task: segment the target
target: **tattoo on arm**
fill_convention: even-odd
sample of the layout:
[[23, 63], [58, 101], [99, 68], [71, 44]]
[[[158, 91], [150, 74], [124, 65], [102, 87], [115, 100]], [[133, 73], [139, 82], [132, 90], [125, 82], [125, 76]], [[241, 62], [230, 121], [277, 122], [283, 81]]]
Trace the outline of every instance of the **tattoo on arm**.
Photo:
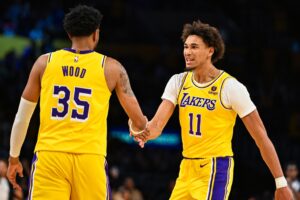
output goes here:
[[135, 96], [131, 88], [128, 76], [126, 71], [124, 67], [122, 66], [121, 65], [120, 80], [120, 84], [122, 91], [123, 92], [128, 95], [131, 96]]

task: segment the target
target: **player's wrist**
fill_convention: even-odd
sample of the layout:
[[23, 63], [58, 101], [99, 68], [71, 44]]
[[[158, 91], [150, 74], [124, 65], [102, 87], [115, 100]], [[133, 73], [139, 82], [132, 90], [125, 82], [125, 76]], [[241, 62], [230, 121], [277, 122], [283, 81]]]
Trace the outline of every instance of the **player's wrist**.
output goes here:
[[275, 178], [275, 181], [276, 189], [281, 189], [279, 188], [287, 187], [288, 186], [286, 178], [283, 176]]
[[19, 157], [15, 157], [9, 156], [9, 159], [8, 160], [10, 164], [15, 164], [19, 163]]
[[148, 121], [148, 120], [145, 116], [146, 121], [145, 126], [142, 130], [134, 130], [133, 126], [132, 128], [133, 125], [131, 124], [133, 124], [131, 119], [129, 119], [129, 127], [130, 131], [133, 135], [137, 135], [142, 133], [146, 130]]

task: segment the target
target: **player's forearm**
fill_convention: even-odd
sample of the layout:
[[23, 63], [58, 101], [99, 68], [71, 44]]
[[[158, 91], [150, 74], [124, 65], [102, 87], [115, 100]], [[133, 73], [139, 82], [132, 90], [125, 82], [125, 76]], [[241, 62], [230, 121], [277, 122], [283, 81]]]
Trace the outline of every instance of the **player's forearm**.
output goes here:
[[149, 140], [151, 140], [155, 139], [160, 136], [164, 127], [161, 123], [160, 125], [158, 120], [156, 120], [153, 119], [148, 123], [147, 128], [149, 130], [150, 134], [148, 137]]
[[283, 176], [283, 172], [275, 149], [273, 144], [272, 143], [269, 138], [265, 138], [261, 141], [256, 142], [258, 147], [259, 147], [261, 155], [263, 159], [267, 165], [271, 172], [274, 178], [277, 178]]
[[137, 129], [141, 130], [145, 129], [147, 121], [142, 112], [138, 102], [132, 90], [128, 76], [126, 71], [124, 67], [118, 62], [114, 61], [112, 64], [112, 68], [114, 65], [115, 71], [111, 71], [112, 74], [118, 74], [119, 72], [119, 76], [117, 76], [118, 81], [117, 79], [115, 90], [119, 100], [123, 108], [130, 119], [132, 123], [132, 127], [136, 127]]
[[146, 127], [147, 120], [145, 116], [141, 115], [139, 116], [135, 119], [132, 119], [133, 125], [135, 128], [136, 126], [138, 130], [144, 130]]
[[10, 143], [10, 156], [15, 158], [19, 156], [21, 148], [25, 139], [30, 120], [35, 108], [37, 103], [31, 102], [23, 98], [21, 98], [20, 104], [12, 127]]
[[274, 178], [282, 177], [283, 173], [281, 167], [276, 151], [272, 143], [267, 134], [266, 130], [260, 117], [257, 110], [255, 110], [248, 115], [242, 118], [242, 120], [252, 137], [255, 141], [260, 151], [262, 157], [265, 162], [270, 170]]
[[175, 107], [173, 103], [168, 100], [163, 100], [158, 109], [155, 115], [151, 121], [149, 122], [147, 127], [150, 133], [149, 139], [154, 139], [158, 137], [162, 132], [167, 123], [174, 111]]
[[137, 130], [141, 130], [145, 129], [147, 121], [146, 117], [144, 116], [137, 100], [135, 97], [130, 97], [132, 98], [128, 98], [123, 104], [124, 109], [128, 116], [131, 120], [132, 122], [132, 126], [136, 128]]

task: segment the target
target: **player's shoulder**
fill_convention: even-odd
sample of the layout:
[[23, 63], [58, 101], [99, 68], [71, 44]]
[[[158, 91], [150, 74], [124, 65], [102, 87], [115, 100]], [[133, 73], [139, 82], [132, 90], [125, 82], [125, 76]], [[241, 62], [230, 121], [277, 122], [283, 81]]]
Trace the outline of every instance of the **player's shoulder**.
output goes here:
[[169, 80], [167, 85], [169, 85], [171, 87], [177, 88], [177, 89], [181, 88], [181, 87], [185, 81], [186, 77], [188, 73], [189, 72], [181, 72], [183, 73], [173, 74]]
[[176, 83], [182, 82], [185, 78], [187, 76], [188, 72], [182, 72], [180, 73], [179, 73], [172, 75], [173, 76], [169, 79], [172, 80], [178, 82]]
[[175, 78], [176, 77], [181, 79], [187, 75], [189, 73], [187, 72], [180, 72], [182, 73], [174, 74]]
[[246, 89], [245, 85], [242, 83], [236, 78], [225, 72], [227, 75], [228, 76], [224, 79], [223, 86], [222, 88], [228, 91], [235, 90], [242, 90]]
[[37, 75], [41, 77], [43, 74], [45, 70], [47, 65], [47, 61], [49, 57], [49, 54], [43, 54], [39, 56], [36, 60], [32, 67], [32, 74]]
[[239, 82], [234, 76], [223, 70], [221, 70], [221, 75], [219, 76], [225, 85], [226, 82], [226, 84], [229, 83], [229, 84], [234, 83], [234, 84], [238, 82]]
[[57, 50], [43, 54], [40, 57], [42, 61], [45, 61], [46, 59], [46, 63], [50, 63], [50, 61], [51, 61], [55, 58], [59, 57], [63, 57], [65, 55], [62, 53], [68, 52], [64, 49], [59, 49]]
[[107, 65], [113, 67], [119, 67], [123, 65], [116, 59], [108, 56], [106, 58], [105, 65]]
[[52, 54], [50, 53], [44, 53], [46, 54], [41, 54], [38, 59], [45, 60], [49, 59], [47, 58]]
[[123, 70], [125, 70], [123, 66], [117, 59], [107, 56], [103, 65], [105, 70], [105, 71], [112, 72], [119, 72]]
[[51, 55], [51, 53], [48, 53], [40, 55], [37, 59], [36, 62], [37, 65], [46, 66], [46, 64], [48, 60]]

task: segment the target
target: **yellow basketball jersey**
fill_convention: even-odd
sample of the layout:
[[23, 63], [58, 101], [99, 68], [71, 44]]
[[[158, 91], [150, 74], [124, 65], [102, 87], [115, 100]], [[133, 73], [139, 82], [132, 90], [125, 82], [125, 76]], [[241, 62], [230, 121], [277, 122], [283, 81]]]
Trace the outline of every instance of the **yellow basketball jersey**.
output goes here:
[[231, 156], [233, 155], [231, 143], [236, 116], [236, 112], [223, 106], [221, 99], [221, 92], [224, 81], [231, 75], [223, 72], [208, 85], [204, 87], [200, 87], [195, 84], [193, 78], [193, 72], [187, 72], [187, 74], [182, 85], [178, 98], [179, 111], [179, 115], [183, 145], [183, 156], [189, 158], [203, 158], [216, 157]]
[[72, 49], [63, 49], [49, 54], [48, 62], [44, 73], [41, 82], [40, 111], [40, 125], [37, 144], [34, 151], [39, 151], [43, 150], [76, 153], [85, 153], [98, 154], [106, 156], [107, 136], [107, 117], [109, 105], [109, 101], [111, 93], [106, 83], [104, 72], [103, 64], [105, 60], [105, 56], [93, 51], [86, 51], [76, 52]]

